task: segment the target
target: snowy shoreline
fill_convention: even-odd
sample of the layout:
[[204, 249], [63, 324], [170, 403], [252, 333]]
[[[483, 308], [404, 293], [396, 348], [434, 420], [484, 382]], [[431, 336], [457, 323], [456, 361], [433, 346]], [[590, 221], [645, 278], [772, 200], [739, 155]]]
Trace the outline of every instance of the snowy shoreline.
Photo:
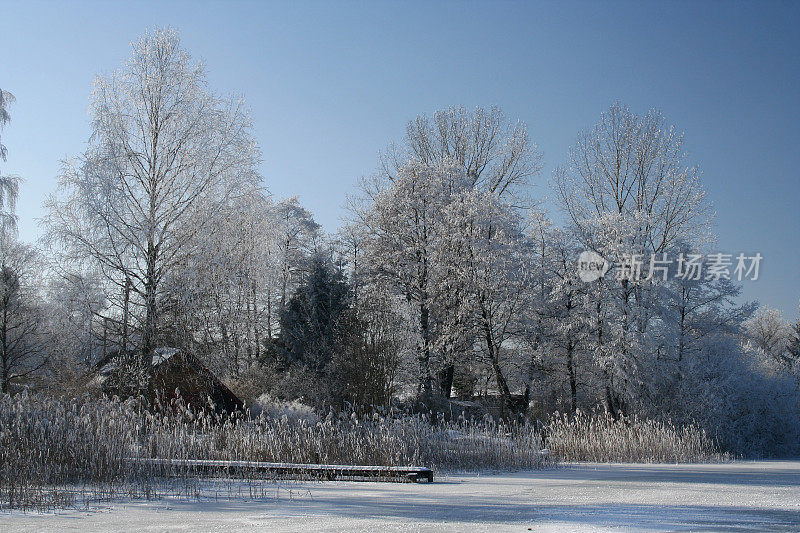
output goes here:
[[158, 500], [103, 503], [93, 511], [68, 510], [42, 514], [17, 512], [0, 514], [0, 527], [5, 531], [127, 531], [134, 527], [140, 531], [244, 531], [259, 530], [282, 531], [312, 530], [331, 531], [389, 530], [423, 531], [472, 530], [518, 531], [529, 527], [539, 531], [672, 530], [714, 530], [739, 528], [776, 531], [792, 531], [800, 528], [800, 461], [738, 461], [726, 463], [698, 464], [621, 464], [573, 463], [543, 470], [493, 474], [444, 474], [433, 484], [392, 484], [365, 482], [280, 482], [259, 497], [208, 498], [192, 501], [169, 496]]

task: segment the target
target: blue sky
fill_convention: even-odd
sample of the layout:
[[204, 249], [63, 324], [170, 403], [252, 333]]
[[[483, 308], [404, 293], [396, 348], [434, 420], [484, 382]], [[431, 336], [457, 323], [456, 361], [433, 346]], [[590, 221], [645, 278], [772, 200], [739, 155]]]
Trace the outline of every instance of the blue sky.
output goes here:
[[451, 105], [500, 105], [509, 117], [525, 120], [547, 163], [534, 192], [541, 197], [553, 197], [547, 182], [554, 167], [562, 163], [579, 130], [590, 127], [613, 101], [620, 100], [641, 113], [658, 106], [685, 134], [690, 157], [703, 168], [705, 184], [715, 208], [720, 251], [763, 253], [761, 279], [745, 284], [744, 296], [782, 309], [787, 318], [796, 318], [800, 288], [800, 31], [800, 3], [685, 2], [646, 3], [384, 2], [208, 2], [190, 3], [174, 2], [0, 2], [3, 29], [0, 33], [0, 87], [16, 95], [11, 121], [2, 135], [10, 156], [0, 170], [25, 177], [19, 207], [22, 239], [35, 240], [44, 197], [53, 191], [61, 159], [81, 153], [89, 137], [88, 99], [95, 75], [117, 69], [129, 55], [129, 44], [147, 28], [171, 25], [181, 31], [184, 46], [197, 58], [205, 59], [211, 85], [218, 92], [243, 95], [252, 109], [256, 134], [264, 155], [262, 167], [266, 187], [277, 197], [297, 195], [328, 231], [337, 228], [347, 196], [360, 176], [375, 170], [378, 151], [402, 136], [407, 119]]

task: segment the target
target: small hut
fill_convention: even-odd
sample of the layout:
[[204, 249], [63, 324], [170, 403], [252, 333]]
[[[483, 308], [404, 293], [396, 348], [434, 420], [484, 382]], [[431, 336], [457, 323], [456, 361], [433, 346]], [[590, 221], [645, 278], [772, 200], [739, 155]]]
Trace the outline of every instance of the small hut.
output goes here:
[[[152, 362], [152, 385], [155, 396], [163, 406], [180, 397], [190, 408], [201, 409], [211, 409], [220, 414], [229, 414], [244, 410], [244, 403], [194, 355], [188, 352], [172, 348], [159, 348], [154, 351]], [[89, 383], [89, 387], [107, 394], [125, 396], [131, 381], [135, 381], [135, 374], [132, 375], [129, 361], [134, 360], [137, 354], [123, 354], [119, 352], [112, 352], [95, 364]]]

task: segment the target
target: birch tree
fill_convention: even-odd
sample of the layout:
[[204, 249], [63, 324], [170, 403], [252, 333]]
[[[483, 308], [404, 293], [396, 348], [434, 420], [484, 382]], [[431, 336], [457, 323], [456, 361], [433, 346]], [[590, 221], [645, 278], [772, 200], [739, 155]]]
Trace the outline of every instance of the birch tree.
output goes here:
[[[3, 393], [9, 392], [12, 383], [40, 369], [46, 361], [39, 337], [41, 317], [29, 279], [36, 267], [38, 257], [32, 248], [16, 241], [16, 219], [15, 207], [19, 192], [20, 177], [6, 175], [0, 175], [0, 387]], [[0, 134], [10, 119], [8, 105], [14, 102], [14, 95], [0, 88]], [[6, 162], [7, 150], [0, 136], [0, 159]]]
[[[0, 224], [5, 228], [15, 229], [16, 225], [16, 216], [14, 212], [19, 190], [20, 177], [4, 175], [0, 172]], [[0, 88], [0, 134], [11, 118], [7, 107], [16, 100], [10, 92], [5, 91]], [[7, 150], [0, 136], [0, 158], [4, 163], [7, 159]]]
[[[11, 93], [0, 88], [0, 133], [11, 118], [8, 110], [8, 106], [15, 101], [15, 97]], [[7, 153], [6, 147], [2, 143], [2, 138], [0, 135], [0, 156], [5, 161]]]
[[65, 165], [60, 181], [58, 194], [51, 198], [46, 222], [52, 243], [76, 261], [91, 260], [120, 287], [128, 286], [141, 307], [138, 330], [141, 364], [146, 371], [150, 364], [150, 355], [158, 340], [159, 293], [164, 275], [184, 264], [195, 236], [213, 225], [219, 207], [236, 195], [251, 194], [257, 180], [255, 167], [260, 155], [251, 133], [251, 122], [241, 100], [219, 98], [208, 89], [204, 69], [181, 48], [178, 33], [169, 29], [149, 32], [132, 45], [133, 55], [124, 67], [107, 77], [97, 77], [91, 101], [93, 131], [88, 150], [76, 160]]

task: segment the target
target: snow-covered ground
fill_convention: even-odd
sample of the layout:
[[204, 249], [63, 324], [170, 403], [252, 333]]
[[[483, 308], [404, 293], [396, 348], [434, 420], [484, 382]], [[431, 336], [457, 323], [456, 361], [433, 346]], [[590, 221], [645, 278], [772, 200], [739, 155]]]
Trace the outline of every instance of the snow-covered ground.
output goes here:
[[800, 531], [800, 461], [772, 461], [701, 465], [575, 464], [547, 470], [493, 475], [454, 475], [438, 478], [434, 484], [407, 484], [360, 482], [281, 482], [265, 497], [253, 500], [225, 499], [188, 502], [175, 499], [109, 504], [92, 511], [64, 511], [46, 514], [0, 514], [0, 531], [356, 531], [360, 530], [441, 531], [537, 531], [674, 530], [727, 531], [731, 530]]

